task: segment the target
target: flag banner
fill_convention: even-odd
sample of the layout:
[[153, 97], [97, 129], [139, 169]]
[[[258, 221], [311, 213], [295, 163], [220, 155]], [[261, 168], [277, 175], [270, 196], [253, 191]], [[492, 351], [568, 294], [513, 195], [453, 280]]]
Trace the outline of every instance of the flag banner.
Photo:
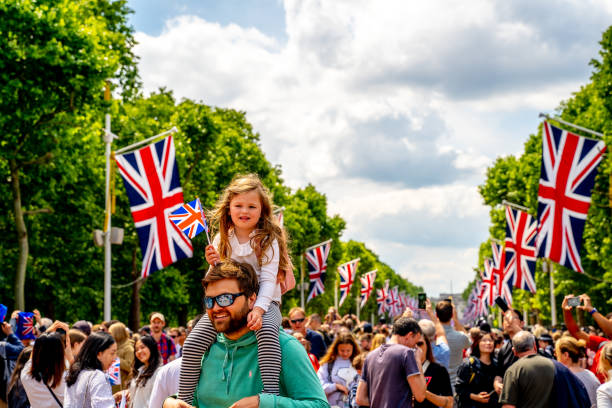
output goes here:
[[537, 222], [527, 213], [507, 206], [506, 211], [505, 268], [505, 272], [514, 275], [514, 287], [530, 291], [532, 293], [536, 293], [535, 275], [536, 261], [535, 245], [537, 229]]
[[483, 290], [483, 296], [481, 299], [483, 303], [489, 306], [494, 305], [494, 301], [498, 293], [497, 289], [496, 278], [493, 272], [493, 265], [491, 259], [484, 259], [484, 265], [485, 271], [481, 273], [481, 287]]
[[280, 208], [274, 211], [275, 216], [276, 214], [278, 224], [281, 228], [284, 227], [284, 209], [282, 208]]
[[120, 361], [119, 357], [116, 357], [111, 364], [107, 371], [107, 377], [109, 382], [111, 386], [117, 385], [121, 385]]
[[200, 233], [205, 231], [208, 237], [208, 227], [206, 218], [199, 198], [196, 199], [181, 206], [170, 214], [169, 217], [172, 222], [191, 239], [192, 239]]
[[388, 285], [388, 279], [385, 283], [385, 287], [381, 288], [382, 289], [377, 289], [377, 295], [378, 313], [380, 316], [384, 316], [388, 309], [387, 308]]
[[307, 302], [315, 297], [324, 293], [324, 281], [327, 268], [327, 260], [331, 246], [331, 239], [306, 250], [305, 255], [308, 269], [310, 284], [308, 297], [307, 298]]
[[193, 247], [188, 237], [180, 231], [176, 225], [169, 219], [168, 215], [183, 204], [183, 195], [181, 186], [172, 135], [165, 139], [132, 152], [116, 156], [116, 162], [124, 183], [130, 204], [131, 212], [139, 238], [142, 255], [142, 263], [141, 276], [145, 277], [181, 259], [193, 257]]
[[583, 272], [580, 257], [584, 227], [591, 200], [591, 192], [593, 188], [598, 167], [606, 147], [604, 142], [579, 136], [555, 127], [544, 121], [542, 162], [538, 193], [538, 206], [537, 257], [546, 258], [581, 273]]
[[394, 317], [402, 314], [403, 311], [400, 303], [399, 294], [399, 290], [398, 286], [394, 286], [389, 292], [388, 301], [389, 307], [389, 311], [390, 315]]
[[492, 241], [491, 243], [492, 247], [493, 256], [492, 269], [493, 275], [497, 281], [497, 295], [503, 298], [510, 307], [512, 303], [512, 288], [513, 275], [510, 273], [506, 273], [505, 268], [506, 264], [505, 260], [506, 254], [504, 247]]
[[34, 328], [34, 314], [31, 312], [19, 312], [17, 319], [16, 335], [20, 340], [29, 339], [35, 339]]
[[373, 289], [374, 282], [376, 277], [377, 270], [372, 270], [374, 271], [367, 272], [364, 276], [360, 277], [361, 285], [361, 300], [360, 307], [364, 308], [363, 307], [369, 298]]
[[358, 265], [360, 259], [358, 258], [338, 266], [337, 270], [340, 276], [340, 294], [339, 307], [343, 304], [347, 297], [354, 282]]
[[2, 304], [0, 304], [0, 323], [4, 321], [7, 314], [8, 310], [6, 306]]
[[486, 288], [484, 288], [481, 282], [477, 282], [477, 293], [478, 293], [477, 297], [478, 301], [477, 306], [477, 317], [481, 316], [485, 316], [487, 313], [487, 306], [485, 296], [486, 296], [485, 292]]

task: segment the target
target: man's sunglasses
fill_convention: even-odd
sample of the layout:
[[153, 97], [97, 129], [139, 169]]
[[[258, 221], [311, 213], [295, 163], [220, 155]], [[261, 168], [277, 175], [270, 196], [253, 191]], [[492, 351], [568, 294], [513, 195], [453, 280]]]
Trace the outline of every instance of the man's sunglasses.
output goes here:
[[305, 318], [302, 318], [298, 319], [294, 319], [289, 321], [294, 324], [299, 323], [301, 323], [305, 321]]
[[243, 295], [244, 295], [243, 291], [238, 293], [226, 293], [218, 295], [214, 297], [210, 297], [206, 296], [204, 299], [204, 304], [207, 309], [213, 309], [215, 301], [220, 307], [226, 307], [230, 306], [234, 303], [235, 299]]

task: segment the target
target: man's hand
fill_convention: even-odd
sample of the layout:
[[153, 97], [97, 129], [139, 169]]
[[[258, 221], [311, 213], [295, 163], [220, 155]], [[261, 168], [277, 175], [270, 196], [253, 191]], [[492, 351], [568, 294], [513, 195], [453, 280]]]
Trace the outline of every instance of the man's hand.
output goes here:
[[179, 399], [173, 398], [166, 398], [166, 399], [163, 404], [162, 408], [196, 408]]
[[255, 331], [260, 329], [262, 325], [262, 317], [264, 313], [264, 311], [261, 307], [257, 306], [255, 306], [252, 311], [248, 313], [247, 320], [247, 325], [250, 330]]
[[40, 324], [42, 317], [40, 311], [38, 309], [34, 309], [33, 312], [35, 319], [38, 324]]
[[485, 404], [489, 402], [490, 396], [488, 393], [483, 391], [478, 394], [472, 394], [471, 393], [470, 398], [477, 402]]
[[590, 297], [586, 294], [583, 294], [579, 296], [583, 304], [577, 307], [579, 309], [586, 311], [587, 313], [591, 312], [594, 308], [592, 305]]
[[503, 390], [503, 381], [502, 377], [498, 376], [496, 376], [494, 380], [494, 389], [497, 394], [501, 394], [502, 390]]
[[2, 322], [2, 332], [7, 336], [8, 336], [13, 333], [13, 332], [12, 328], [10, 324], [6, 322]]
[[215, 266], [219, 261], [220, 263], [220, 257], [219, 255], [212, 244], [211, 244], [206, 247], [205, 253], [205, 257], [207, 261], [210, 265]]
[[[256, 396], [247, 397], [243, 398], [240, 400], [231, 405], [229, 408], [258, 408], [259, 406], [259, 396], [255, 395]], [[164, 408], [168, 408], [165, 405], [164, 406]]]
[[433, 311], [430, 299], [428, 297], [426, 300], [426, 305], [425, 310], [429, 318], [434, 322], [436, 322], [436, 317]]
[[19, 314], [22, 311], [18, 310], [14, 310], [11, 315], [11, 319], [17, 319]]

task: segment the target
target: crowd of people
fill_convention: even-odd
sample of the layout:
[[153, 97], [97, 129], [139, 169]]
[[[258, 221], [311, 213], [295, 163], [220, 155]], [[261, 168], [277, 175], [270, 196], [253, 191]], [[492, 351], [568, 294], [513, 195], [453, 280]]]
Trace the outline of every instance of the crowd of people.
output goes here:
[[149, 324], [135, 333], [116, 320], [95, 324], [80, 320], [70, 327], [64, 322], [46, 320], [35, 310], [37, 338], [21, 342], [14, 334], [17, 311], [2, 325], [0, 395], [12, 407], [121, 407], [148, 408], [226, 407], [237, 408], [260, 407], [450, 407], [612, 407], [612, 320], [596, 311], [587, 295], [582, 295], [579, 307], [592, 316], [599, 328], [579, 328], [566, 298], [563, 304], [566, 331], [550, 332], [539, 326], [527, 329], [521, 315], [510, 308], [504, 314], [501, 330], [492, 328], [488, 322], [464, 328], [451, 301], [446, 299], [417, 312], [409, 309], [392, 323], [360, 321], [354, 314], [341, 317], [333, 306], [323, 318], [294, 306], [284, 318], [281, 314], [282, 295], [296, 285], [284, 231], [273, 214], [271, 195], [256, 175], [236, 176], [223, 193], [209, 218], [215, 235], [204, 254], [210, 267], [202, 281], [206, 312], [190, 321], [186, 328], [166, 328], [166, 317], [157, 311], [149, 316]]

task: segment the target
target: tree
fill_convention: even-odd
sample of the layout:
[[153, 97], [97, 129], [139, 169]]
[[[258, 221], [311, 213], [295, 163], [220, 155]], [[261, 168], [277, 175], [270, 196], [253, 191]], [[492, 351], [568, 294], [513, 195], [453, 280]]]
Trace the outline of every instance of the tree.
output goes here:
[[0, 130], [2, 134], [0, 145], [0, 159], [11, 188], [13, 221], [17, 233], [18, 251], [14, 288], [16, 307], [24, 309], [24, 287], [29, 256], [29, 241], [26, 217], [52, 212], [53, 208], [45, 205], [44, 200], [36, 201], [24, 194], [24, 188], [37, 167], [50, 164], [57, 158], [60, 143], [79, 137], [69, 130], [80, 115], [99, 99], [104, 81], [118, 77], [127, 92], [136, 81], [136, 70], [131, 48], [133, 41], [131, 29], [127, 25], [127, 8], [124, 1], [97, 0], [91, 1], [8, 0], [0, 3], [0, 47], [2, 51], [0, 59]]

